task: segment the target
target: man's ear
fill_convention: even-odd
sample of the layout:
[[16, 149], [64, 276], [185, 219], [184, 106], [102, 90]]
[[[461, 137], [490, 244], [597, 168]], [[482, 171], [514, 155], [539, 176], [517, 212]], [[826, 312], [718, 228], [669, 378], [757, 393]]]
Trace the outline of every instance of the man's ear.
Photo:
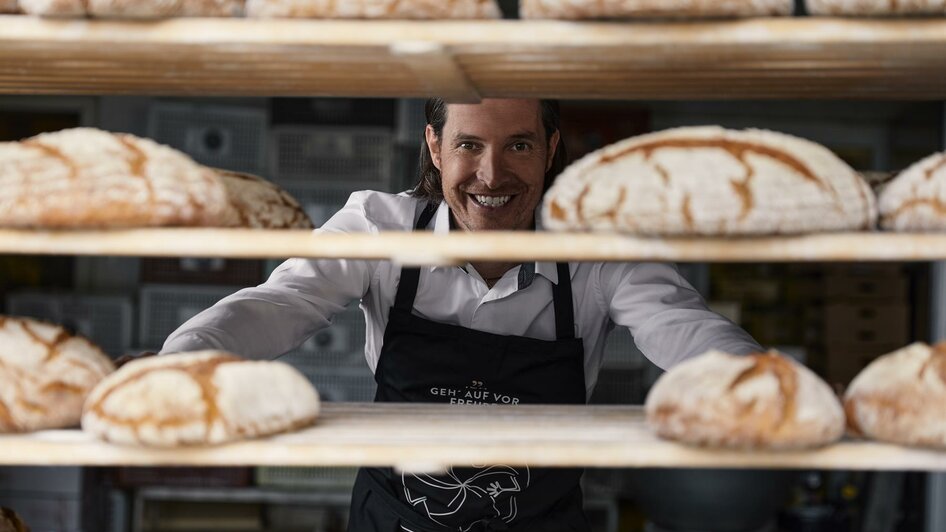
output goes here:
[[557, 150], [560, 139], [560, 131], [556, 129], [549, 140], [549, 147], [547, 159], [546, 172], [550, 171]]
[[428, 149], [430, 153], [433, 164], [439, 170], [441, 170], [441, 145], [432, 125], [428, 124], [425, 130], [425, 137]]

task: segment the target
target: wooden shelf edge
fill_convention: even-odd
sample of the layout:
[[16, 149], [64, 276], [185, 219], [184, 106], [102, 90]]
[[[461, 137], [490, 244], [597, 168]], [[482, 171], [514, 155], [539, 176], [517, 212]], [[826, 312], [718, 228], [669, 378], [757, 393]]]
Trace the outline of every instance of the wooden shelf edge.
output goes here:
[[221, 466], [392, 466], [412, 473], [431, 473], [472, 463], [560, 467], [603, 467], [821, 469], [946, 471], [946, 452], [902, 447], [874, 442], [846, 440], [820, 449], [788, 452], [745, 452], [693, 448], [658, 439], [647, 429], [640, 406], [573, 406], [543, 405], [488, 407], [433, 405], [326, 403], [322, 418], [314, 427], [295, 433], [213, 447], [170, 449], [150, 449], [106, 444], [78, 430], [46, 431], [30, 434], [0, 436], [0, 465], [147, 465], [151, 466], [188, 465]]
[[292, 230], [220, 229], [207, 228], [171, 228], [86, 231], [0, 230], [0, 254], [17, 254], [166, 257], [281, 258], [291, 257], [368, 260], [387, 260], [410, 265], [460, 264], [478, 260], [561, 261], [754, 262], [909, 261], [946, 260], [946, 234], [861, 232], [784, 236], [734, 238], [650, 238], [592, 233], [508, 232], [456, 233], [448, 235], [426, 233], [392, 232], [376, 234], [339, 234]]

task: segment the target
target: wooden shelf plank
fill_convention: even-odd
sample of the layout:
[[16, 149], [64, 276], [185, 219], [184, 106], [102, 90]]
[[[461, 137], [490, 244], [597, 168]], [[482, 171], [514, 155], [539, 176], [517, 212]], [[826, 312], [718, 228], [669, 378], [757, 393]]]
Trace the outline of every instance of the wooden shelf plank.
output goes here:
[[376, 234], [344, 234], [314, 233], [307, 230], [282, 230], [169, 228], [92, 231], [54, 231], [0, 230], [0, 254], [25, 254], [166, 257], [279, 258], [295, 257], [341, 259], [390, 260], [403, 264], [460, 264], [480, 260], [542, 261], [637, 261], [702, 262], [820, 262], [843, 261], [923, 261], [946, 260], [946, 234], [860, 232], [747, 238], [648, 238], [591, 233], [513, 232], [485, 232], [436, 235], [429, 233], [392, 232]]
[[110, 445], [77, 430], [45, 431], [31, 434], [0, 436], [0, 465], [210, 465], [350, 466], [359, 465], [394, 466], [410, 472], [435, 472], [450, 466], [474, 463], [543, 466], [630, 467], [766, 468], [946, 471], [946, 452], [909, 448], [873, 442], [848, 440], [817, 450], [792, 452], [755, 452], [710, 450], [688, 447], [656, 438], [646, 426], [641, 406], [476, 406], [328, 403], [317, 426], [295, 433], [220, 446], [177, 449], [153, 449]]
[[[12, 15], [0, 16], [0, 94], [94, 94], [247, 95], [270, 96], [309, 95], [396, 97], [420, 97], [444, 93], [457, 101], [500, 96], [619, 99], [766, 99], [781, 98], [946, 99], [946, 19], [872, 20], [804, 17], [682, 23], [609, 23], [505, 20], [436, 22], [213, 19], [176, 19], [153, 22], [52, 20]], [[404, 50], [434, 50], [430, 63]]]

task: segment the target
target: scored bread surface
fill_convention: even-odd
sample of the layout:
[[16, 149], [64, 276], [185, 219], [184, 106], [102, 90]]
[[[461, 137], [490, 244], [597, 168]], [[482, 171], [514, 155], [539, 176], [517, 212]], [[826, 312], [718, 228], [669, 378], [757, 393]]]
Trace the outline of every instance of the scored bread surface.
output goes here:
[[84, 401], [93, 388], [114, 369], [112, 362], [100, 349], [85, 338], [71, 334], [59, 326], [31, 319], [0, 315], [0, 432], [23, 432], [78, 425]]
[[909, 167], [888, 183], [879, 196], [878, 203], [880, 214], [880, 224], [883, 229], [898, 231], [939, 231], [946, 230], [946, 152], [941, 152], [927, 157]]
[[220, 350], [151, 357], [129, 363], [99, 385], [87, 399], [82, 420], [83, 429], [110, 442], [166, 447], [200, 444], [214, 444], [294, 430], [312, 424], [320, 410], [318, 394], [305, 377], [289, 365], [279, 362], [245, 360]]
[[874, 439], [907, 445], [946, 448], [946, 417], [943, 412], [946, 404], [946, 342], [931, 346], [924, 343], [915, 343], [901, 349], [880, 357], [871, 363], [856, 376], [846, 391], [844, 404], [849, 426], [853, 432]]
[[827, 148], [801, 138], [764, 130], [729, 130], [713, 126], [677, 128], [627, 139], [590, 153], [564, 170], [544, 197], [543, 227], [553, 230], [584, 230], [615, 231], [648, 235], [746, 235], [872, 229], [876, 220], [875, 197], [863, 178]]
[[793, 12], [794, 5], [793, 0], [612, 0], [608, 1], [592, 0], [520, 0], [520, 17], [528, 19], [569, 19], [574, 20], [604, 18], [681, 18], [736, 17], [789, 15]]
[[805, 367], [775, 352], [741, 356], [712, 351], [677, 365], [660, 378], [648, 395], [645, 408], [648, 422], [659, 436], [693, 445], [715, 447], [766, 449], [788, 449], [812, 447], [828, 444], [840, 438], [844, 429], [844, 417], [841, 405], [828, 385]]

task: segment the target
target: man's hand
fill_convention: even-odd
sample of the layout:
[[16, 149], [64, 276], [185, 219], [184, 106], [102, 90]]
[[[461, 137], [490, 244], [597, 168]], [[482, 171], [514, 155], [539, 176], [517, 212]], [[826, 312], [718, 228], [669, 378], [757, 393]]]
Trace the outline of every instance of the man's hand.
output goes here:
[[124, 365], [135, 360], [152, 356], [156, 356], [158, 354], [156, 352], [147, 351], [139, 353], [138, 355], [124, 355], [114, 360], [115, 368], [120, 368]]

